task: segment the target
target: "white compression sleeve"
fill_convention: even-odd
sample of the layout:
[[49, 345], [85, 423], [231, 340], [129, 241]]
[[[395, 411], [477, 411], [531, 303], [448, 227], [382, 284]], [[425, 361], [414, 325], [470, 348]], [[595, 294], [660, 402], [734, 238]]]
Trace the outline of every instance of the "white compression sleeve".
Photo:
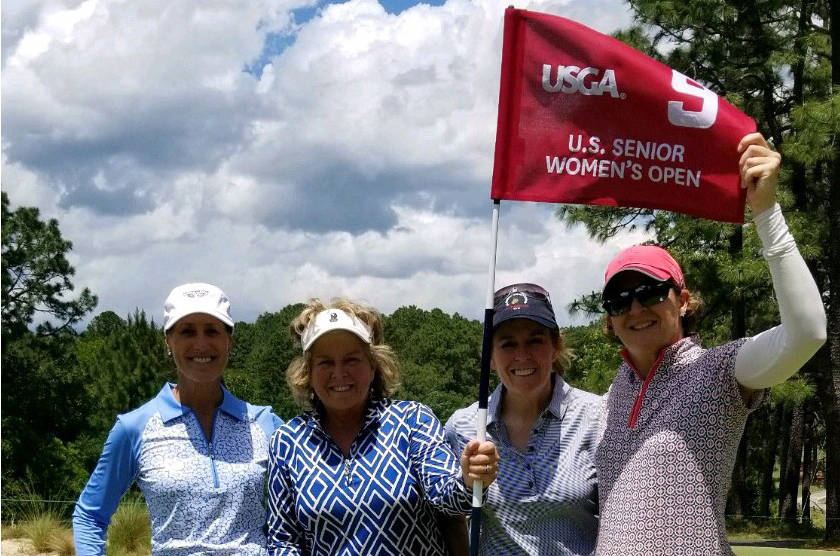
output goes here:
[[782, 215], [780, 208], [777, 204], [755, 216], [754, 222], [763, 246], [763, 255], [768, 263], [780, 312], [781, 324], [747, 339], [737, 355], [734, 373], [739, 384], [749, 389], [762, 389], [783, 382], [807, 362], [826, 340], [826, 316], [818, 288], [801, 255]]

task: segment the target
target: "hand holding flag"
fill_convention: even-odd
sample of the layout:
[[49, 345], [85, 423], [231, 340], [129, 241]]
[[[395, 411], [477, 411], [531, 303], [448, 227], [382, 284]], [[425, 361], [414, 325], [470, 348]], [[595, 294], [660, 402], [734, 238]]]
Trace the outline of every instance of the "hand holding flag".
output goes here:
[[746, 197], [753, 215], [756, 215], [773, 206], [776, 200], [776, 187], [781, 161], [780, 154], [772, 150], [763, 136], [759, 133], [753, 133], [743, 137], [738, 146], [738, 152], [742, 153], [739, 162], [741, 181], [741, 187], [746, 189]]

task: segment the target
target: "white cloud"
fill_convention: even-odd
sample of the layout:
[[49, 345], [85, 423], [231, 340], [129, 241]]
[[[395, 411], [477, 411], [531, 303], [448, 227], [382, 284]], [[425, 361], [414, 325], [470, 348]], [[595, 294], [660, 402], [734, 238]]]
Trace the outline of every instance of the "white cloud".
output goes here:
[[[346, 295], [368, 301], [387, 312], [408, 304], [446, 309], [477, 318], [483, 310], [489, 252], [489, 184], [492, 166], [504, 2], [451, 0], [438, 8], [420, 4], [393, 16], [373, 0], [357, 0], [325, 6], [313, 19], [293, 28], [291, 10], [308, 4], [303, 0], [243, 2], [186, 2], [103, 0], [47, 1], [24, 8], [3, 6], [3, 185], [15, 205], [38, 205], [45, 216], [58, 218], [64, 236], [73, 241], [77, 287], [87, 286], [100, 296], [100, 307], [125, 314], [138, 306], [157, 316], [167, 291], [179, 283], [197, 279], [215, 282], [227, 289], [241, 320], [314, 296]], [[554, 220], [549, 206], [505, 204], [503, 209], [497, 284], [523, 280], [542, 282], [551, 290], [557, 305], [597, 287], [607, 261], [625, 239], [600, 247]], [[567, 15], [607, 32], [630, 21], [626, 9], [615, 0], [596, 2], [533, 2], [519, 7]], [[256, 76], [242, 70], [260, 57], [268, 33], [295, 31], [294, 41]]]

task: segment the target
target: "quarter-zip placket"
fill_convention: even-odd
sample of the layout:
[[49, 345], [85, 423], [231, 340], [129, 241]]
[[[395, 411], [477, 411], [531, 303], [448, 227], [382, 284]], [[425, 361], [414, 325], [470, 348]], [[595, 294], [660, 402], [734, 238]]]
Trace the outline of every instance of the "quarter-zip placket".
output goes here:
[[[352, 471], [351, 467], [353, 463], [352, 455], [343, 458], [344, 470], [345, 481], [347, 486], [351, 486]], [[351, 455], [352, 453], [352, 447], [351, 449]]]
[[[662, 348], [657, 359], [647, 375], [635, 398], [634, 403], [629, 416], [627, 425], [629, 429], [635, 429], [637, 421], [644, 399], [645, 394], [648, 386], [656, 372], [661, 365], [666, 350]], [[625, 361], [634, 373], [639, 377], [639, 373], [632, 363], [628, 355], [622, 352]]]
[[197, 422], [198, 422], [202, 437], [205, 441], [205, 444], [207, 448], [210, 460], [210, 464], [214, 488], [219, 488], [219, 480], [217, 472], [213, 442], [213, 435], [219, 410], [217, 409], [214, 415], [213, 422], [210, 433], [210, 439], [206, 438], [197, 415], [193, 412]]

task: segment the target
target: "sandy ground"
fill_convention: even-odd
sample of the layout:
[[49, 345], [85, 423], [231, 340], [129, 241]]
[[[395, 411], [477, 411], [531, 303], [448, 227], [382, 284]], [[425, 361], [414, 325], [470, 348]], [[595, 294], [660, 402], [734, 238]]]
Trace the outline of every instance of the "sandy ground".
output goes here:
[[4, 556], [50, 556], [49, 553], [37, 553], [35, 552], [31, 542], [27, 539], [3, 539], [0, 545], [0, 553]]

